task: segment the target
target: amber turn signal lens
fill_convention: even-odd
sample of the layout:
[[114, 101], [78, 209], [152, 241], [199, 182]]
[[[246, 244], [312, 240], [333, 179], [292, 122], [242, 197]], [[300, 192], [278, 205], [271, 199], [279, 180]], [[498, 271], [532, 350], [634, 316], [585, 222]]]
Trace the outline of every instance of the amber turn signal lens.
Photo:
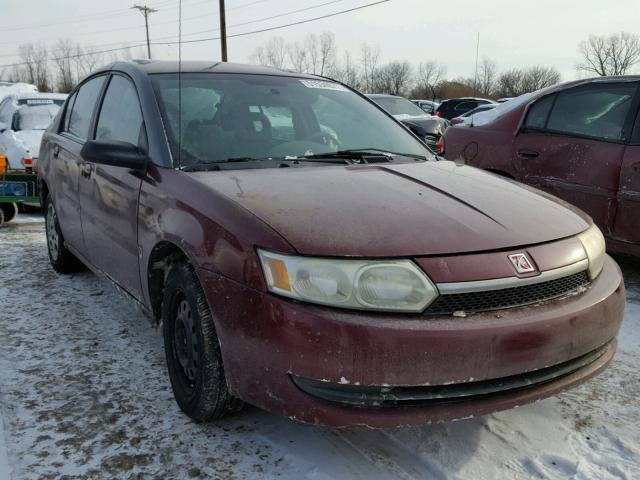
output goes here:
[[0, 154], [0, 175], [6, 173], [7, 167], [7, 160], [5, 155]]
[[285, 264], [283, 260], [270, 258], [265, 260], [265, 264], [272, 278], [273, 286], [279, 289], [287, 291], [291, 291], [291, 286], [290, 284], [288, 272]]

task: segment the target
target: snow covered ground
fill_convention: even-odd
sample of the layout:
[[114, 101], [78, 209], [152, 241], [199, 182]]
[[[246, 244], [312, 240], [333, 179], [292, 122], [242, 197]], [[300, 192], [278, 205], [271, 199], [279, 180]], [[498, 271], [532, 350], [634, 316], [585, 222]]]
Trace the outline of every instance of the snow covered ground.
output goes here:
[[302, 425], [253, 408], [217, 424], [196, 425], [180, 413], [172, 397], [164, 364], [161, 337], [145, 318], [90, 272], [65, 277], [54, 274], [47, 261], [43, 223], [35, 217], [25, 217], [0, 229], [0, 366], [0, 479], [190, 478], [250, 479], [273, 478], [322, 480], [337, 479], [498, 479], [502, 478], [601, 479], [640, 479], [640, 261], [620, 258], [628, 288], [628, 306], [620, 340], [620, 349], [612, 366], [602, 375], [579, 388], [554, 398], [505, 412], [453, 423], [409, 429], [371, 430], [334, 430]]

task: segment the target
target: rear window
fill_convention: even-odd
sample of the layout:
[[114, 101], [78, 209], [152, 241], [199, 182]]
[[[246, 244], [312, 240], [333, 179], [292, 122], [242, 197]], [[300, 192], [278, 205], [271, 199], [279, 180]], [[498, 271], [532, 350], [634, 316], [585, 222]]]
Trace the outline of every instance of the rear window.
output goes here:
[[14, 114], [14, 130], [18, 131], [23, 130], [44, 130], [48, 128], [58, 111], [60, 107], [52, 104], [53, 105], [45, 105], [34, 107], [23, 107]]

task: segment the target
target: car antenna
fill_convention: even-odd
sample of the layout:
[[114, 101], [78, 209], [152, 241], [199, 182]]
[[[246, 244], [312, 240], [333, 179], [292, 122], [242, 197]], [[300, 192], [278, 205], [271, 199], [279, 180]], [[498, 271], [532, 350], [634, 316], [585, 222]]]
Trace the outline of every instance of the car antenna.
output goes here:
[[181, 146], [182, 138], [182, 103], [181, 98], [182, 94], [181, 81], [182, 72], [181, 65], [181, 53], [182, 45], [181, 30], [182, 8], [182, 0], [179, 0], [179, 8], [178, 12], [179, 16], [179, 22], [178, 29], [179, 27], [178, 56], [178, 168], [182, 168], [182, 150]]

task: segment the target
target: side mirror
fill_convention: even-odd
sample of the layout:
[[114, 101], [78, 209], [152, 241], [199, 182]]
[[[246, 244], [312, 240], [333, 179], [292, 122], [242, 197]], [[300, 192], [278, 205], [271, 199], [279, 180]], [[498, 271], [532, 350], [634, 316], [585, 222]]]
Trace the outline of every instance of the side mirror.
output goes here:
[[105, 142], [92, 140], [85, 143], [81, 150], [81, 157], [86, 160], [94, 163], [114, 166], [126, 168], [134, 170], [145, 170], [149, 158], [136, 146], [127, 142], [116, 142], [118, 141]]

